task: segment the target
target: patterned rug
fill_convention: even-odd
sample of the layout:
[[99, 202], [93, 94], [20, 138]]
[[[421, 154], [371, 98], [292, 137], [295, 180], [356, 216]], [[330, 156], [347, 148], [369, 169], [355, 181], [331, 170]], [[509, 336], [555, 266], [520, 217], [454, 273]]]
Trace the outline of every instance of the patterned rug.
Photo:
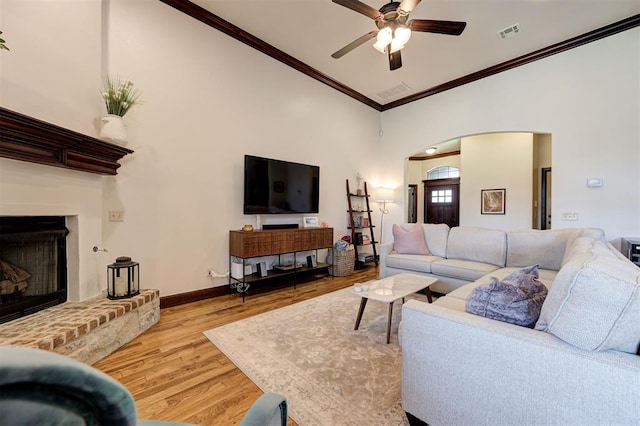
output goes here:
[[343, 289], [335, 292], [210, 330], [204, 333], [235, 365], [265, 392], [275, 392], [285, 395], [289, 401], [289, 415], [299, 426], [338, 425], [409, 425], [401, 405], [401, 355], [397, 333], [402, 307], [398, 301], [394, 306], [391, 343], [385, 344], [388, 305], [372, 301], [368, 302], [358, 331], [353, 329], [361, 298], [348, 289]]

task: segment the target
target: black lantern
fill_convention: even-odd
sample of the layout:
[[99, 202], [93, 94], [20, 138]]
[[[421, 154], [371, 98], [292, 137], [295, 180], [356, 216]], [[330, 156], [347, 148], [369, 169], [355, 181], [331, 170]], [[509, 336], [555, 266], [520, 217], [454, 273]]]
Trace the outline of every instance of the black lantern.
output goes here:
[[107, 277], [108, 281], [107, 296], [110, 299], [119, 299], [131, 297], [139, 294], [139, 263], [132, 261], [130, 257], [118, 257], [114, 263], [107, 266]]

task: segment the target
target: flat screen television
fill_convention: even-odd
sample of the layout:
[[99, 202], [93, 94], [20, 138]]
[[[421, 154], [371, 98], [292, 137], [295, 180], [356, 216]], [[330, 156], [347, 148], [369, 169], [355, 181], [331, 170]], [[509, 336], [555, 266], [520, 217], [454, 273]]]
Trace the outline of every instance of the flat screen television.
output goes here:
[[245, 155], [244, 170], [244, 214], [276, 214], [319, 213], [319, 167], [315, 166], [248, 155]]

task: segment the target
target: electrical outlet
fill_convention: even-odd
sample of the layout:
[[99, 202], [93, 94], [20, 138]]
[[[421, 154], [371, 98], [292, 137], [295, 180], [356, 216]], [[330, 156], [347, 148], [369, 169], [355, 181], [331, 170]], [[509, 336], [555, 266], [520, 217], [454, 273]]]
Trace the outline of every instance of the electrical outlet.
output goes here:
[[116, 210], [112, 211], [110, 210], [108, 214], [109, 220], [111, 222], [120, 222], [124, 221], [124, 211], [119, 210], [115, 211]]
[[576, 212], [564, 212], [566, 213], [562, 213], [562, 220], [565, 221], [577, 221], [578, 219], [578, 213]]

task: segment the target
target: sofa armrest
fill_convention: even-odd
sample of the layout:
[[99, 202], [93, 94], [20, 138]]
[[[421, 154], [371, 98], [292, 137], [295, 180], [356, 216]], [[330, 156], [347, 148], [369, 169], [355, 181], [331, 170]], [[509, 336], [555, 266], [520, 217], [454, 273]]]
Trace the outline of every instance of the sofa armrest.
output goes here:
[[393, 251], [393, 241], [388, 243], [384, 243], [379, 245], [378, 250], [379, 248], [379, 278], [386, 278], [386, 259], [389, 254]]
[[403, 369], [403, 404], [406, 411], [431, 424], [630, 424], [637, 422], [640, 409], [640, 357], [615, 351], [589, 352], [576, 348], [546, 333], [484, 318], [433, 304], [411, 300], [403, 305], [401, 326]]

